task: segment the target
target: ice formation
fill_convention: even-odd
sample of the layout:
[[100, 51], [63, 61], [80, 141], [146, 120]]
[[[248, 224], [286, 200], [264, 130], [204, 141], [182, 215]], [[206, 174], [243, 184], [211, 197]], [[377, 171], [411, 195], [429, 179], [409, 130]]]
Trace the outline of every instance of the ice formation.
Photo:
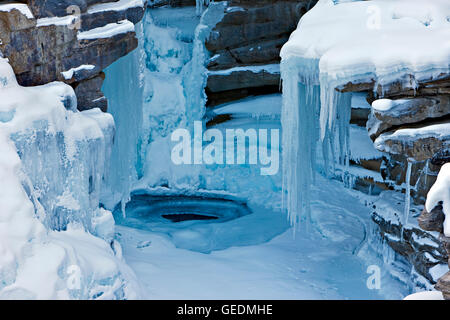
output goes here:
[[[315, 7], [302, 17], [296, 30], [282, 49], [281, 54], [282, 59], [281, 70], [283, 82], [283, 111], [282, 115], [283, 137], [283, 172], [284, 204], [290, 215], [293, 223], [300, 219], [308, 219], [308, 213], [310, 186], [313, 180], [313, 171], [319, 167], [316, 160], [321, 155], [323, 161], [322, 170], [327, 173], [329, 164], [337, 162], [347, 167], [349, 157], [348, 124], [350, 113], [349, 94], [335, 90], [350, 82], [354, 84], [375, 82], [375, 87], [385, 88], [395, 80], [404, 79], [403, 87], [416, 88], [418, 81], [436, 79], [443, 73], [449, 74], [450, 46], [450, 33], [448, 14], [450, 10], [450, 3], [444, 0], [424, 1], [403, 0], [346, 1], [320, 0]], [[318, 141], [321, 147], [315, 147]]]
[[117, 253], [121, 247], [113, 241], [114, 225], [110, 211], [99, 208], [99, 198], [105, 172], [104, 166], [110, 154], [110, 147], [114, 133], [114, 122], [111, 116], [96, 109], [78, 113], [75, 94], [70, 86], [57, 82], [37, 87], [22, 87], [17, 84], [14, 73], [7, 59], [0, 58], [0, 144], [2, 152], [0, 167], [1, 184], [0, 201], [0, 298], [33, 298], [38, 299], [85, 298], [104, 299], [137, 297], [140, 289], [135, 282], [133, 274]]
[[427, 211], [430, 212], [440, 203], [438, 202], [442, 202], [443, 211], [445, 215], [444, 228], [444, 232], [445, 236], [450, 237], [450, 163], [447, 163], [442, 166], [437, 179], [435, 183], [432, 187], [427, 195], [427, 198], [425, 206]]
[[[206, 99], [204, 91], [207, 74], [206, 64], [209, 57], [204, 45], [205, 40], [212, 28], [224, 15], [224, 3], [212, 3], [199, 19], [196, 15], [195, 8], [160, 8], [148, 11], [142, 23], [142, 32], [140, 36], [141, 45], [132, 55], [112, 66], [107, 71], [108, 76], [104, 86], [105, 95], [111, 98], [110, 111], [118, 123], [118, 129], [124, 134], [118, 134], [119, 139], [114, 146], [111, 167], [112, 185], [120, 180], [127, 186], [122, 193], [123, 200], [127, 200], [131, 188], [148, 187], [164, 185], [171, 188], [194, 188], [199, 186], [199, 166], [175, 166], [171, 160], [171, 148], [173, 144], [170, 139], [171, 133], [178, 128], [193, 129], [193, 122], [204, 118]], [[131, 75], [142, 79], [134, 79], [130, 85], [124, 87], [121, 79], [137, 72], [139, 69], [138, 75]], [[134, 117], [129, 117], [130, 111], [123, 108], [124, 104], [133, 108]], [[133, 157], [125, 160], [128, 156], [124, 156], [124, 150]], [[130, 171], [124, 167], [133, 167], [130, 180]], [[133, 97], [131, 102], [128, 97]], [[126, 174], [119, 179], [121, 174]], [[111, 200], [110, 205], [115, 203]], [[134, 86], [140, 82], [139, 86]]]

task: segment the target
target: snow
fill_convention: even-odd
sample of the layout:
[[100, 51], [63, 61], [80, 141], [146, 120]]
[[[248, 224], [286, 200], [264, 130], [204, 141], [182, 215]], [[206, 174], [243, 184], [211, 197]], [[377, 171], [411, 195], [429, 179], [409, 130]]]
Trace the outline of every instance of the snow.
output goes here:
[[14, 9], [17, 10], [27, 17], [29, 19], [34, 19], [34, 17], [29, 8], [26, 4], [18, 3], [9, 3], [7, 4], [1, 4], [0, 7], [0, 11], [3, 12], [9, 12]]
[[377, 79], [384, 80], [385, 77], [392, 76], [400, 79], [400, 72], [412, 72], [413, 74], [428, 73], [433, 69], [444, 71], [449, 71], [448, 62], [450, 58], [450, 42], [443, 39], [449, 39], [450, 33], [449, 23], [447, 17], [450, 10], [450, 4], [446, 0], [420, 1], [401, 0], [393, 1], [387, 0], [359, 1], [335, 5], [332, 0], [322, 0], [300, 20], [298, 29], [292, 34], [290, 40], [283, 48], [281, 54], [283, 59], [298, 57], [320, 60], [319, 64], [320, 72], [326, 75], [329, 79], [350, 78], [356, 79], [360, 76], [370, 74], [376, 75]]
[[271, 94], [273, 95], [268, 95], [252, 97], [220, 105], [214, 108], [213, 113], [216, 115], [233, 114], [233, 119], [239, 117], [252, 117], [257, 119], [268, 118], [275, 119], [279, 118], [281, 110], [281, 94]]
[[[188, 225], [148, 222], [143, 219], [130, 221], [132, 228], [126, 223], [117, 227], [125, 258], [143, 284], [145, 298], [158, 299], [245, 299], [400, 299], [410, 292], [404, 284], [390, 275], [390, 262], [384, 264], [368, 240], [364, 240], [372, 223], [369, 217], [370, 207], [366, 207], [358, 192], [343, 188], [340, 183], [320, 177], [318, 187], [314, 192], [312, 215], [317, 224], [309, 234], [301, 233], [292, 234], [284, 214], [254, 205], [250, 206], [253, 213], [231, 221], [219, 223], [186, 222]], [[381, 290], [369, 290], [365, 284], [370, 274], [366, 273], [369, 265], [378, 265], [381, 269]], [[203, 253], [204, 245], [214, 249], [208, 254]], [[261, 196], [260, 205], [265, 200]]]
[[444, 232], [445, 236], [450, 237], [450, 163], [447, 163], [442, 166], [435, 183], [427, 194], [427, 198], [425, 206], [426, 210], [430, 213], [442, 200], [443, 211], [445, 215], [444, 228]]
[[111, 247], [110, 242], [114, 229], [111, 212], [99, 208], [99, 194], [106, 160], [109, 156], [109, 146], [113, 138], [114, 122], [111, 116], [96, 109], [85, 112], [76, 111], [76, 99], [73, 88], [58, 81], [37, 87], [19, 87], [7, 59], [0, 58], [0, 114], [4, 115], [0, 124], [0, 146], [2, 153], [0, 160], [0, 208], [0, 298], [5, 299], [17, 298], [24, 299], [112, 299], [137, 298], [141, 292], [133, 273], [118, 254], [119, 246]]
[[120, 0], [116, 2], [100, 3], [96, 4], [89, 7], [87, 13], [91, 14], [108, 11], [123, 11], [132, 8], [139, 7], [143, 7], [144, 5], [144, 1], [142, 0]]
[[354, 125], [350, 125], [350, 139], [351, 143], [349, 148], [350, 152], [350, 158], [357, 161], [363, 159], [363, 160], [378, 159], [382, 159], [382, 153], [377, 150], [370, 139], [365, 128]]
[[379, 100], [375, 100], [372, 104], [372, 108], [377, 111], [388, 111], [392, 109], [394, 107], [399, 104], [401, 104], [408, 100], [394, 100], [396, 101], [389, 99], [377, 99]]
[[257, 73], [264, 72], [272, 74], [279, 74], [280, 72], [280, 68], [279, 64], [271, 64], [267, 65], [260, 65], [246, 66], [234, 67], [229, 69], [219, 70], [208, 71], [208, 75], [229, 75], [235, 72], [248, 72]]
[[68, 80], [72, 79], [72, 78], [76, 72], [84, 70], [91, 70], [95, 68], [95, 66], [93, 65], [81, 65], [81, 66], [74, 68], [72, 68], [69, 70], [61, 73], [67, 81]]
[[[383, 89], [394, 81], [401, 80], [404, 87], [416, 89], [418, 81], [436, 79], [450, 72], [450, 31], [448, 17], [450, 2], [443, 0], [428, 1], [388, 0], [360, 1], [336, 3], [331, 0], [321, 0], [302, 17], [296, 30], [281, 50], [281, 76], [283, 80], [283, 107], [282, 116], [283, 138], [283, 175], [284, 205], [292, 217], [293, 224], [299, 219], [308, 220], [308, 201], [315, 171], [319, 168], [317, 154], [322, 153], [324, 171], [332, 171], [336, 162], [343, 167], [348, 167], [349, 157], [349, 112], [352, 94], [339, 92], [334, 89], [350, 83], [373, 83]], [[449, 131], [443, 126], [435, 129]]]
[[[296, 149], [285, 162], [291, 164], [302, 158], [307, 164], [303, 173], [316, 183], [308, 190], [310, 224], [303, 224], [308, 232], [297, 233], [287, 224], [285, 212], [281, 212], [281, 175], [267, 177], [259, 176], [259, 167], [211, 165], [176, 167], [170, 160], [170, 133], [177, 128], [191, 126], [194, 120], [202, 119], [206, 111], [204, 89], [207, 72], [205, 65], [209, 58], [204, 46], [204, 40], [216, 23], [221, 20], [224, 10], [223, 3], [212, 3], [199, 20], [194, 8], [156, 8], [148, 11], [138, 34], [140, 46], [136, 51], [108, 68], [104, 91], [110, 102], [110, 111], [116, 120], [117, 132], [111, 164], [106, 175], [107, 184], [113, 189], [114, 196], [106, 194], [101, 200], [122, 225], [116, 227], [118, 240], [123, 248], [123, 255], [144, 286], [146, 298], [287, 298], [402, 298], [416, 286], [411, 278], [411, 265], [403, 262], [398, 263], [392, 249], [379, 239], [379, 233], [370, 218], [371, 206], [367, 205], [374, 197], [364, 196], [320, 175], [312, 176], [311, 151], [321, 152], [319, 127], [314, 121], [319, 115], [320, 92], [318, 66], [313, 63], [304, 65], [310, 74], [285, 73], [289, 91], [301, 91], [298, 95], [283, 97], [283, 106], [296, 104], [295, 98], [301, 98], [304, 106], [315, 108], [314, 112], [283, 110], [285, 119], [296, 120], [303, 117], [300, 133], [311, 138]], [[247, 199], [253, 213], [234, 220], [221, 223], [188, 222], [179, 224], [162, 223], [139, 218], [136, 211], [126, 205], [134, 193], [143, 190], [152, 194], [178, 194], [197, 195], [209, 192], [226, 196], [232, 195]], [[245, 99], [216, 107], [207, 116], [230, 114], [232, 120], [212, 126], [219, 130], [234, 128], [279, 128], [280, 100], [279, 94]], [[337, 162], [336, 168], [351, 175], [370, 177], [382, 182], [381, 174], [349, 165], [350, 154], [359, 159], [373, 159], [379, 157], [364, 129], [342, 125], [350, 116], [349, 107], [337, 111], [341, 120], [340, 140], [348, 147], [347, 158]], [[381, 266], [383, 289], [371, 291], [366, 287], [367, 269], [371, 265]], [[344, 95], [339, 97], [341, 106], [359, 105], [370, 108], [361, 95]], [[323, 153], [331, 159], [340, 153], [329, 145]], [[236, 69], [261, 71], [268, 66]], [[294, 70], [293, 65], [285, 64], [284, 71]], [[307, 85], [298, 87], [298, 81], [306, 79]], [[227, 75], [233, 69], [218, 71]], [[291, 197], [295, 202], [298, 194], [292, 193]], [[110, 221], [107, 215], [97, 219]]]
[[449, 267], [448, 264], [444, 263], [446, 264], [438, 264], [429, 269], [430, 274], [435, 282], [440, 278], [446, 273], [449, 271]]
[[371, 105], [367, 102], [366, 97], [367, 97], [367, 93], [361, 92], [363, 93], [353, 93], [352, 96], [351, 102], [352, 108], [367, 109], [371, 109]]
[[116, 23], [111, 23], [101, 27], [96, 28], [86, 31], [78, 32], [77, 37], [80, 40], [91, 40], [105, 38], [109, 38], [121, 34], [130, 32], [134, 32], [135, 28], [133, 23], [127, 20], [122, 20]]
[[73, 24], [75, 20], [80, 18], [74, 15], [67, 15], [69, 16], [57, 17], [51, 17], [41, 18], [37, 20], [37, 27], [50, 26], [48, 25], [64, 26], [68, 25]]

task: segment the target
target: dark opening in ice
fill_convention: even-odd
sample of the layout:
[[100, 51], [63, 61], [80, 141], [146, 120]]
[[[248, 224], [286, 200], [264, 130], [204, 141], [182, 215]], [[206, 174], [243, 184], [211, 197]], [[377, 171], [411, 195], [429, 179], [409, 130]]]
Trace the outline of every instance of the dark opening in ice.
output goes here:
[[162, 217], [175, 223], [184, 221], [199, 220], [215, 220], [219, 218], [217, 216], [205, 215], [189, 213], [177, 213], [175, 214], [163, 214], [161, 215]]

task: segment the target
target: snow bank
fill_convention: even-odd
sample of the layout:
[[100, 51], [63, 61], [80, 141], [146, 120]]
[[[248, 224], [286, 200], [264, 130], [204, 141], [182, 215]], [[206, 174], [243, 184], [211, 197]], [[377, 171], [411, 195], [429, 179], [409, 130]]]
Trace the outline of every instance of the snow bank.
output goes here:
[[424, 292], [420, 292], [409, 295], [408, 296], [403, 299], [405, 300], [444, 300], [442, 293], [443, 292], [437, 291], [422, 291]]
[[22, 87], [18, 85], [11, 67], [6, 59], [0, 58], [0, 148], [2, 152], [0, 159], [0, 271], [0, 298], [42, 299], [135, 298], [139, 290], [130, 271], [120, 256], [116, 253], [121, 249], [111, 241], [115, 226], [110, 212], [99, 208], [99, 195], [104, 173], [104, 168], [114, 131], [114, 122], [111, 116], [97, 109], [84, 112], [76, 112], [76, 98], [71, 86], [56, 82], [37, 87]]
[[442, 201], [443, 211], [445, 215], [444, 228], [444, 232], [445, 236], [450, 237], [450, 163], [445, 163], [442, 167], [435, 183], [427, 194], [427, 198], [425, 206], [426, 209], [429, 213], [440, 202]]

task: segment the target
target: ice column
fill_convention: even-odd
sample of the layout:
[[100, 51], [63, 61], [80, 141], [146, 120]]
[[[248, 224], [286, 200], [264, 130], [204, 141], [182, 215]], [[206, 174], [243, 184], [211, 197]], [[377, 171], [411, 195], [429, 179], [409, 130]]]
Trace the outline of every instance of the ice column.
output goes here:
[[330, 178], [336, 175], [338, 166], [342, 179], [347, 185], [351, 185], [351, 180], [348, 174], [349, 158], [349, 125], [351, 110], [351, 95], [337, 91], [334, 82], [330, 81], [319, 72], [318, 60], [293, 57], [282, 61], [281, 70], [283, 85], [282, 133], [283, 139], [282, 146], [283, 150], [283, 208], [287, 209], [291, 224], [304, 223], [307, 228], [311, 221], [310, 212], [310, 199], [311, 189], [314, 184], [314, 175], [316, 171], [321, 171]]

